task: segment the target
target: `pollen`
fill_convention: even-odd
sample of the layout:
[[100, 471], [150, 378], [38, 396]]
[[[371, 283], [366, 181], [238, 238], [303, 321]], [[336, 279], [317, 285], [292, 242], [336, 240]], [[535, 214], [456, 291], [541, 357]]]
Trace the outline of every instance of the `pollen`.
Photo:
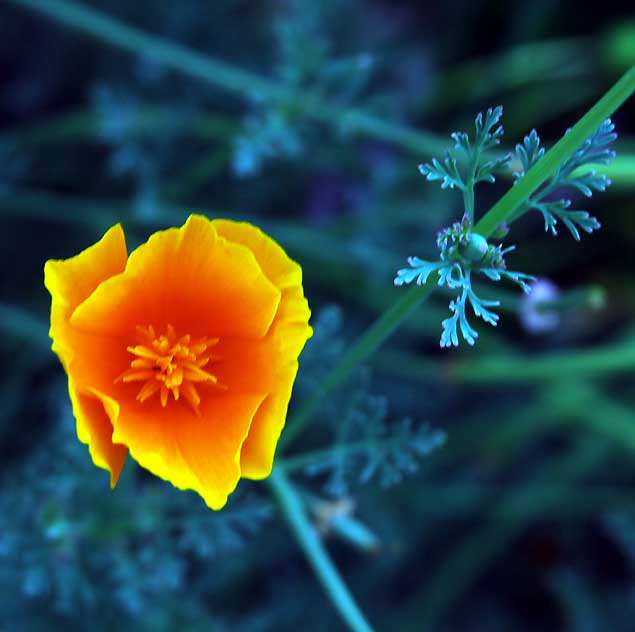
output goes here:
[[226, 386], [220, 383], [215, 375], [209, 371], [208, 365], [221, 359], [219, 355], [213, 355], [210, 351], [220, 339], [209, 337], [194, 339], [189, 335], [178, 337], [173, 326], [168, 323], [165, 334], [157, 335], [153, 325], [136, 327], [143, 344], [127, 347], [127, 351], [134, 356], [130, 363], [130, 368], [120, 375], [114, 382], [144, 382], [135, 399], [142, 403], [158, 394], [162, 407], [166, 407], [171, 394], [174, 401], [178, 401], [182, 396], [198, 415], [201, 400], [197, 387], [211, 386], [219, 390], [226, 390]]

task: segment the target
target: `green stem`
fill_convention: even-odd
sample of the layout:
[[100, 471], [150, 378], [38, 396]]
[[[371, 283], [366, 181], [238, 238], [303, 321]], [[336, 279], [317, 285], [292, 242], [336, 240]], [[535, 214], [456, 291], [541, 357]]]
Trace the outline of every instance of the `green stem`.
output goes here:
[[[635, 155], [631, 154], [618, 154], [609, 165], [593, 165], [581, 167], [572, 173], [575, 176], [581, 175], [591, 170], [595, 170], [598, 173], [606, 175], [611, 181], [612, 185], [609, 190], [616, 188], [621, 189], [633, 187], [635, 184]], [[621, 150], [617, 148], [618, 153]]]
[[[238, 125], [234, 118], [217, 114], [199, 114], [187, 115], [176, 120], [173, 109], [149, 103], [140, 103], [131, 108], [130, 119], [127, 128], [131, 135], [152, 135], [163, 131], [167, 128], [176, 132], [187, 133], [206, 139], [225, 139], [231, 136]], [[79, 110], [66, 113], [32, 125], [18, 128], [2, 136], [0, 141], [21, 146], [27, 145], [89, 140], [99, 137], [104, 128], [104, 117], [100, 112], [89, 110]]]
[[588, 286], [575, 288], [565, 291], [554, 299], [548, 300], [542, 300], [536, 303], [536, 310], [541, 313], [554, 311], [561, 312], [572, 309], [585, 309], [598, 310], [605, 306], [606, 302], [606, 292], [602, 286], [594, 284]]
[[308, 519], [303, 507], [302, 502], [289, 480], [280, 468], [275, 468], [268, 480], [271, 489], [279, 504], [281, 511], [287, 521], [313, 569], [330, 599], [349, 628], [354, 632], [373, 632], [326, 552], [316, 531]]
[[284, 469], [285, 473], [304, 469], [310, 466], [322, 464], [331, 462], [338, 458], [357, 453], [362, 453], [377, 449], [386, 450], [389, 446], [399, 444], [400, 437], [391, 436], [380, 440], [374, 439], [355, 441], [340, 444], [324, 449], [314, 450], [290, 457], [286, 457], [278, 462], [278, 466]]
[[473, 175], [470, 175], [466, 184], [466, 187], [463, 193], [464, 205], [464, 209], [471, 223], [475, 222], [474, 221], [474, 190]]
[[251, 100], [268, 100], [283, 103], [327, 124], [336, 125], [348, 133], [366, 135], [395, 143], [426, 157], [442, 152], [448, 143], [445, 139], [430, 133], [414, 130], [405, 125], [387, 122], [360, 109], [341, 107], [325, 101], [313, 94], [291, 88], [266, 78], [196, 52], [162, 37], [156, 36], [130, 26], [94, 9], [65, 0], [7, 0], [12, 3], [41, 13], [61, 23], [95, 37], [109, 44], [152, 59], [166, 66]]
[[[459, 360], [447, 363], [441, 370], [443, 378], [451, 382], [474, 384], [541, 383], [557, 380], [563, 376], [575, 378], [599, 378], [621, 374], [632, 374], [635, 369], [635, 348], [630, 344], [620, 344], [590, 349], [549, 353], [538, 355], [505, 354], [475, 357], [468, 360]], [[385, 350], [374, 358], [373, 365], [390, 374], [404, 378], [427, 381], [439, 376], [439, 363], [426, 360], [407, 352], [395, 350]]]
[[578, 122], [570, 131], [566, 134], [530, 169], [528, 173], [515, 184], [483, 217], [476, 225], [475, 232], [488, 237], [504, 222], [529, 198], [531, 194], [556, 172], [560, 165], [609, 117], [635, 92], [635, 66], [632, 66]]
[[477, 358], [468, 362], [457, 363], [449, 368], [448, 375], [453, 379], [470, 383], [541, 382], [557, 379], [565, 375], [569, 377], [591, 377], [596, 378], [623, 373], [632, 373], [635, 369], [635, 347], [620, 344], [590, 349], [550, 353], [539, 356], [496, 356]]
[[357, 366], [366, 361], [417, 307], [430, 295], [434, 288], [436, 282], [429, 280], [425, 285], [412, 287], [405, 291], [401, 297], [371, 325], [344, 355], [336, 366], [329, 374], [311, 398], [307, 399], [293, 416], [281, 438], [281, 447], [286, 447], [299, 435], [321, 405], [323, 401], [340, 383], [346, 379]]
[[473, 147], [470, 153], [469, 160], [467, 179], [463, 193], [464, 205], [464, 210], [470, 221], [470, 225], [474, 223], [474, 181], [479, 155]]

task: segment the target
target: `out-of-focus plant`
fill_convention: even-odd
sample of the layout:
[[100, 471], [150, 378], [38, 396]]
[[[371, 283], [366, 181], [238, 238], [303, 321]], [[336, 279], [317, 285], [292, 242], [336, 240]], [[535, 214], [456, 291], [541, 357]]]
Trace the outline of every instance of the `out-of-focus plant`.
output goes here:
[[[127, 629], [128, 621], [138, 619], [139, 630], [173, 630], [176, 621], [190, 630], [204, 630], [216, 624], [200, 608], [201, 591], [216, 574], [217, 582], [223, 575], [214, 569], [272, 517], [272, 506], [262, 497], [244, 496], [231, 502], [225, 513], [210, 512], [190, 494], [151, 485], [139, 485], [129, 469], [120, 480], [121, 493], [104, 496], [102, 481], [91, 474], [92, 467], [83, 446], [74, 440], [70, 409], [60, 405], [61, 419], [52, 424], [41, 444], [23, 465], [15, 468], [11, 477], [2, 479], [0, 498], [0, 585], [2, 589], [2, 622], [16, 629], [50, 630], [51, 621], [62, 621], [73, 630], [82, 630], [89, 619], [98, 630]], [[158, 599], [163, 607], [155, 608]]]
[[[309, 93], [315, 97], [346, 105], [353, 103], [361, 94], [371, 78], [374, 65], [372, 56], [365, 52], [340, 57], [333, 33], [339, 11], [351, 8], [341, 5], [336, 12], [328, 2], [319, 0], [308, 5], [300, 0], [292, 0], [280, 6], [273, 22], [272, 34], [275, 46], [274, 75], [284, 85], [295, 90]], [[243, 120], [242, 128], [235, 137], [232, 164], [235, 174], [241, 177], [257, 176], [265, 164], [273, 159], [299, 159], [317, 140], [315, 127], [307, 123], [301, 107], [293, 107], [284, 101], [256, 97], [254, 104]]]

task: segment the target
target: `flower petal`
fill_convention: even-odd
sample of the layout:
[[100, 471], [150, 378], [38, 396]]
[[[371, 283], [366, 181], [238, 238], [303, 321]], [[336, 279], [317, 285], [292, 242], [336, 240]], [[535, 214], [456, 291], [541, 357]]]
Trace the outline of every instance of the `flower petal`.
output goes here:
[[125, 269], [127, 257], [125, 238], [121, 225], [117, 224], [108, 230], [101, 240], [74, 257], [64, 260], [48, 260], [45, 265], [45, 284], [52, 297], [50, 335], [53, 340], [53, 349], [59, 356], [65, 367], [69, 362], [73, 347], [68, 340], [69, 319], [75, 308], [91, 295], [97, 286], [107, 279], [121, 273]]
[[117, 418], [119, 413], [119, 405], [115, 400], [94, 389], [79, 390], [69, 378], [69, 391], [76, 423], [78, 438], [89, 446], [89, 451], [95, 465], [110, 472], [110, 485], [114, 488], [117, 482], [125, 461], [128, 451], [126, 446], [112, 443], [113, 423]]
[[289, 287], [301, 286], [302, 281], [302, 271], [300, 266], [288, 256], [281, 246], [257, 227], [247, 222], [239, 222], [223, 219], [216, 219], [211, 222], [219, 235], [234, 243], [246, 246], [253, 253], [261, 268], [274, 285], [282, 290]]
[[268, 396], [255, 415], [241, 454], [242, 476], [258, 479], [268, 476], [271, 470], [277, 442], [285, 423], [288, 405], [298, 367], [297, 358], [313, 331], [308, 324], [310, 311], [302, 289], [302, 272], [300, 266], [290, 258], [276, 242], [251, 224], [235, 222], [228, 220], [213, 220], [219, 235], [250, 248], [264, 272], [273, 283], [282, 290], [281, 300], [269, 334], [261, 341], [244, 344], [238, 340], [221, 341], [217, 349], [223, 360], [218, 365], [218, 375], [220, 380], [228, 385], [231, 392], [267, 392]]
[[261, 405], [255, 415], [248, 435], [243, 445], [240, 457], [240, 461], [242, 476], [251, 479], [264, 479], [271, 473], [277, 443], [285, 423], [289, 403], [296, 372], [294, 371], [291, 377], [275, 391], [270, 394]]
[[203, 216], [191, 215], [183, 227], [158, 232], [131, 254], [125, 272], [104, 283], [74, 311], [71, 321], [73, 325], [85, 331], [111, 335], [127, 335], [138, 325], [151, 324], [158, 326], [171, 324], [180, 332], [203, 336], [259, 338], [266, 334], [277, 311], [281, 293], [263, 273], [249, 249], [218, 236], [211, 222]]
[[283, 321], [276, 324], [269, 335], [257, 345], [251, 344], [243, 356], [247, 359], [241, 374], [237, 363], [229, 362], [231, 355], [227, 354], [227, 361], [219, 363], [218, 368], [219, 379], [224, 380], [232, 391], [267, 391], [268, 396], [259, 409], [254, 418], [241, 455], [241, 466], [244, 477], [260, 479], [268, 476], [271, 470], [277, 442], [284, 426], [292, 390], [298, 368], [297, 358], [306, 341], [313, 332], [306, 323], [288, 323]]
[[127, 403], [123, 406], [115, 426], [114, 440], [125, 444], [129, 447], [131, 455], [139, 464], [180, 489], [191, 489], [199, 493], [211, 509], [220, 509], [226, 503], [227, 497], [235, 488], [241, 475], [240, 464], [240, 453], [254, 415], [265, 397], [261, 395], [235, 395], [226, 393], [202, 398], [198, 417], [184, 402], [172, 403], [164, 409], [154, 401], [136, 405]]

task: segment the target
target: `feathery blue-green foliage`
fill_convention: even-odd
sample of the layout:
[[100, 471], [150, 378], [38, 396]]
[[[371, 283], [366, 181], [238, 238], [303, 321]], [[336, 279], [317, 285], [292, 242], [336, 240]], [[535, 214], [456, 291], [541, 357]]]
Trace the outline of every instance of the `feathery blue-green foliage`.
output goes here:
[[[570, 209], [572, 201], [567, 198], [553, 199], [555, 193], [564, 188], [576, 189], [589, 199], [595, 191], [603, 192], [610, 184], [610, 179], [604, 174], [595, 172], [594, 165], [610, 165], [616, 154], [609, 146], [617, 139], [614, 125], [609, 118], [598, 129], [557, 171], [551, 179], [537, 192], [528, 199], [522, 211], [534, 209], [542, 213], [546, 230], [557, 236], [556, 224], [561, 221], [576, 240], [580, 241], [580, 230], [589, 233], [600, 228], [600, 222], [586, 211]], [[544, 154], [537, 132], [534, 130], [524, 138], [523, 143], [516, 146], [516, 156], [522, 168], [514, 173], [514, 178], [517, 182]]]
[[[505, 255], [516, 248], [490, 244], [485, 238], [474, 231], [474, 186], [481, 182], [495, 182], [494, 172], [510, 165], [512, 153], [488, 159], [487, 153], [499, 145], [503, 134], [503, 127], [499, 124], [504, 110], [499, 106], [476, 115], [473, 141], [466, 132], [453, 132], [454, 148], [447, 151], [443, 161], [433, 158], [432, 162], [420, 165], [419, 170], [430, 181], [440, 180], [442, 189], [459, 189], [464, 194], [464, 214], [462, 220], [441, 231], [437, 237], [440, 259], [436, 261], [427, 261], [414, 256], [408, 258], [409, 268], [399, 269], [393, 283], [399, 286], [415, 282], [419, 285], [425, 284], [433, 272], [438, 273], [438, 285], [459, 292], [449, 305], [452, 316], [442, 321], [441, 347], [459, 346], [459, 333], [470, 346], [475, 344], [478, 334], [468, 321], [468, 305], [476, 317], [493, 326], [497, 326], [500, 316], [489, 308], [500, 307], [500, 300], [479, 298], [472, 285], [474, 275], [479, 272], [492, 281], [499, 281], [504, 278], [516, 282], [525, 293], [531, 292], [530, 282], [536, 279], [532, 275], [507, 270]], [[576, 240], [580, 240], [579, 229], [589, 233], [600, 227], [599, 222], [586, 211], [570, 209], [571, 201], [566, 199], [551, 200], [551, 194], [563, 187], [571, 187], [591, 198], [593, 191], [604, 191], [610, 182], [607, 176], [590, 169], [590, 165], [608, 165], [616, 155], [608, 146], [617, 138], [612, 121], [607, 120], [583, 144], [578, 150], [559, 167], [554, 175], [515, 212], [516, 218], [531, 208], [542, 213], [546, 229], [557, 235], [556, 224], [561, 220]], [[516, 157], [521, 169], [514, 172], [514, 181], [518, 182], [544, 155], [537, 132], [533, 129], [516, 148]], [[510, 229], [507, 223], [500, 231], [506, 235]]]

